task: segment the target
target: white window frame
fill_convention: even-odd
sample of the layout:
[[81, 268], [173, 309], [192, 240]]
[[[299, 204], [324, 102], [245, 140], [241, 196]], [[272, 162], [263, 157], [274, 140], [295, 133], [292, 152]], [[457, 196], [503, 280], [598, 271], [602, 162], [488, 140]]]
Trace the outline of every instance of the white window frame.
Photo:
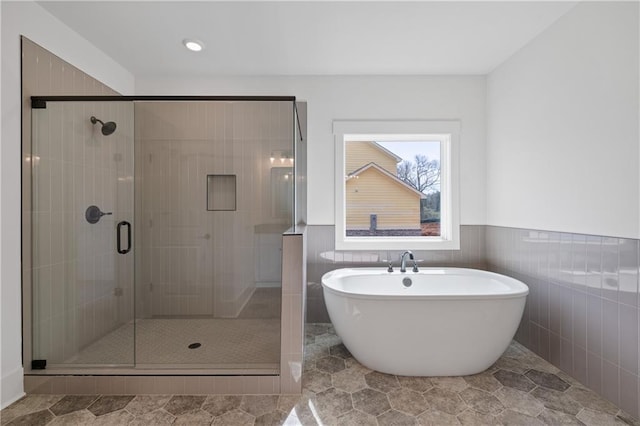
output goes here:
[[[340, 250], [456, 250], [460, 250], [459, 175], [459, 150], [460, 122], [456, 120], [361, 120], [357, 121], [347, 120], [333, 120], [333, 132], [335, 140], [335, 249]], [[345, 159], [345, 145], [349, 140], [402, 141], [436, 140], [441, 142], [441, 237], [414, 237], [400, 236], [396, 237], [346, 236]]]

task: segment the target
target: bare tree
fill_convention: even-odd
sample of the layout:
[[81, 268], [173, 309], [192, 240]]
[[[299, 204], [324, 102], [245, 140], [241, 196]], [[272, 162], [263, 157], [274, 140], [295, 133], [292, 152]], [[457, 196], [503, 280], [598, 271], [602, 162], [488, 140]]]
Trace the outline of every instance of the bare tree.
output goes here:
[[437, 186], [440, 182], [440, 165], [438, 160], [430, 160], [425, 155], [417, 154], [414, 158], [415, 162], [405, 160], [398, 164], [397, 169], [397, 177], [420, 192], [426, 193], [437, 190]]
[[397, 165], [397, 177], [401, 180], [415, 188], [414, 184], [411, 181], [414, 172], [415, 166], [414, 162], [404, 160]]

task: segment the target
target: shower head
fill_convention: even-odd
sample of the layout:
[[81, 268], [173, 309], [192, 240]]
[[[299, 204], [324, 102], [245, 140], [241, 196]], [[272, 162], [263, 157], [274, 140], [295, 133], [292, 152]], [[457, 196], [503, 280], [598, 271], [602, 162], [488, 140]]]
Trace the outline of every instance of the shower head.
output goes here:
[[101, 131], [103, 135], [107, 136], [113, 133], [116, 129], [116, 123], [111, 121], [106, 123], [105, 123], [101, 120], [96, 118], [95, 116], [91, 116], [90, 120], [92, 124], [96, 124], [98, 121], [102, 126]]

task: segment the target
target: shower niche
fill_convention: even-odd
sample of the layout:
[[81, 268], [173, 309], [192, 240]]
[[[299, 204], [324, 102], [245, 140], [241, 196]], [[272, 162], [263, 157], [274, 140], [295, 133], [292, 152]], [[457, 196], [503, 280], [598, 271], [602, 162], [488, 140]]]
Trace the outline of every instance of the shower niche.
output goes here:
[[122, 97], [34, 97], [32, 104], [32, 143], [24, 165], [31, 177], [31, 210], [25, 212], [31, 224], [31, 299], [30, 360], [46, 361], [46, 372], [77, 373], [112, 367], [124, 375], [166, 370], [215, 374], [277, 375], [281, 364], [282, 234], [296, 223], [297, 147], [302, 141], [294, 97], [215, 98]]
[[212, 211], [235, 211], [237, 203], [236, 200], [237, 197], [236, 192], [236, 175], [207, 175], [207, 210]]

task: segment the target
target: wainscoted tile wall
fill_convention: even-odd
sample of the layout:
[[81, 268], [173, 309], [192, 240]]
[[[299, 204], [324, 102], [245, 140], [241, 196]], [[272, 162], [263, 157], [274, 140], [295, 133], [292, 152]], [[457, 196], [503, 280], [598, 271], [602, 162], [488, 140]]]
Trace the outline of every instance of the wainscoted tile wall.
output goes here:
[[[349, 267], [385, 267], [388, 263], [387, 259], [393, 261], [393, 265], [398, 265], [401, 251], [335, 251], [335, 229], [333, 225], [313, 225], [307, 227], [308, 237], [308, 254], [307, 259], [308, 277], [306, 322], [330, 322], [326, 309], [321, 284], [321, 278], [323, 274], [332, 270]], [[479, 269], [486, 269], [486, 263], [484, 258], [485, 242], [485, 227], [480, 225], [466, 225], [461, 227], [461, 251], [413, 251], [416, 258], [420, 259], [419, 264], [426, 267], [433, 266], [468, 267]]]
[[485, 232], [487, 266], [489, 270], [515, 277], [526, 283], [530, 289], [524, 314], [516, 339], [533, 351], [617, 405], [635, 418], [640, 418], [640, 357], [639, 334], [640, 330], [639, 257], [639, 240], [631, 239], [487, 226]]
[[[461, 226], [462, 247], [460, 251], [420, 251], [416, 252], [423, 266], [449, 266], [485, 269], [517, 278], [526, 283], [530, 289], [522, 321], [516, 335], [516, 340], [635, 417], [640, 419], [640, 240], [478, 225]], [[329, 322], [320, 283], [323, 273], [339, 268], [365, 266], [385, 267], [384, 259], [392, 259], [397, 265], [398, 251], [334, 251], [334, 226], [308, 226], [308, 257], [307, 322]]]

